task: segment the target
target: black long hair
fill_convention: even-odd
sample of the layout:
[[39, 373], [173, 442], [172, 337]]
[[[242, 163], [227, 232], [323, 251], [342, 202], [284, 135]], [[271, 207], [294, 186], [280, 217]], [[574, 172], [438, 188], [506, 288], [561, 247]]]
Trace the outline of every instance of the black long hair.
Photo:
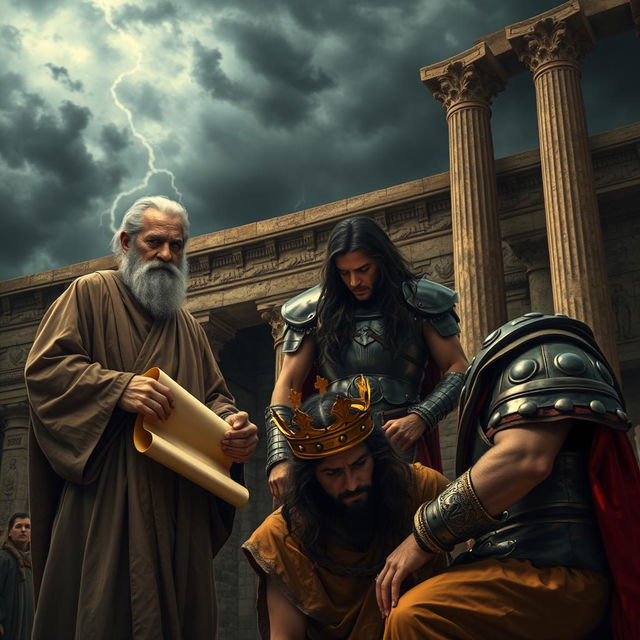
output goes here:
[[[411, 496], [415, 494], [415, 477], [409, 465], [401, 460], [391, 448], [384, 433], [377, 426], [364, 442], [374, 460], [372, 488], [375, 498], [372, 502], [372, 516], [376, 531], [373, 539], [379, 552], [380, 559], [384, 559], [410, 532], [414, 507]], [[281, 510], [289, 532], [309, 557], [320, 563], [326, 557], [328, 536], [333, 523], [327, 512], [332, 506], [332, 500], [322, 488], [315, 475], [315, 469], [320, 460], [306, 460], [294, 457], [288, 490]], [[327, 393], [322, 396], [316, 395], [306, 400], [301, 409], [313, 418], [313, 424], [317, 427], [329, 425], [336, 419], [329, 414], [337, 394]]]
[[376, 261], [377, 275], [373, 294], [382, 313], [387, 343], [392, 350], [397, 348], [401, 337], [410, 327], [411, 318], [403, 301], [402, 283], [406, 281], [410, 283], [417, 278], [404, 258], [386, 234], [373, 219], [363, 216], [345, 219], [334, 226], [329, 237], [322, 272], [323, 289], [318, 308], [317, 340], [321, 360], [334, 363], [339, 359], [341, 347], [348, 342], [353, 323], [353, 311], [357, 301], [341, 279], [335, 264], [336, 257], [359, 250]]

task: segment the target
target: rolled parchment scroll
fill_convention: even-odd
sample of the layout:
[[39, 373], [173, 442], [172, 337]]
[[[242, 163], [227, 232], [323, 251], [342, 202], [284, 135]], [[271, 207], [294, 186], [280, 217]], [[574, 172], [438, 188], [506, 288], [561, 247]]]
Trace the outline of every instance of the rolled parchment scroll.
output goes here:
[[137, 450], [236, 507], [243, 507], [249, 499], [249, 492], [245, 487], [231, 479], [229, 470], [233, 461], [222, 452], [221, 444], [224, 434], [232, 428], [224, 420], [189, 393], [160, 369], [154, 367], [142, 375], [153, 378], [171, 389], [175, 399], [175, 406], [169, 418], [164, 421], [156, 420], [140, 415], [136, 419], [133, 437], [134, 445]]

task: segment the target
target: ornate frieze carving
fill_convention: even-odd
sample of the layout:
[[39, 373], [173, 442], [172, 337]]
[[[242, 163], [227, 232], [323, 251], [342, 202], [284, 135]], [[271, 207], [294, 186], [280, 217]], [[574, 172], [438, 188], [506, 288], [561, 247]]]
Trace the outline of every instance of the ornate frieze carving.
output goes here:
[[596, 186], [605, 186], [632, 179], [640, 178], [640, 143], [634, 146], [621, 149], [617, 149], [610, 152], [594, 155], [593, 159], [594, 175]]
[[542, 185], [542, 180], [540, 171], [537, 167], [535, 170], [515, 174], [511, 174], [497, 180], [498, 200], [498, 206], [500, 211], [513, 211], [521, 208], [530, 207], [538, 205], [542, 207], [544, 203]]
[[27, 356], [31, 347], [31, 343], [24, 343], [22, 344], [12, 345], [8, 347], [0, 348], [0, 386], [11, 385], [22, 382], [24, 378], [24, 368]]
[[449, 286], [453, 286], [454, 278], [454, 266], [452, 254], [447, 254], [430, 258], [416, 265], [416, 268], [421, 272], [429, 279]]

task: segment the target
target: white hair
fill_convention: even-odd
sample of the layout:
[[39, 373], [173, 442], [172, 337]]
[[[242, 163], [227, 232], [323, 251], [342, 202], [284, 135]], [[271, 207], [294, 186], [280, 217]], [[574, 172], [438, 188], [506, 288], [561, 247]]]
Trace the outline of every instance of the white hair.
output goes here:
[[185, 208], [179, 203], [162, 196], [148, 196], [137, 199], [125, 213], [119, 228], [114, 234], [111, 243], [112, 250], [115, 255], [122, 255], [123, 251], [120, 238], [121, 233], [125, 232], [133, 239], [143, 228], [143, 219], [144, 213], [147, 209], [152, 208], [156, 209], [162, 213], [171, 216], [176, 216], [181, 219], [183, 231], [183, 239], [186, 244], [188, 238], [189, 228], [189, 221], [188, 214]]

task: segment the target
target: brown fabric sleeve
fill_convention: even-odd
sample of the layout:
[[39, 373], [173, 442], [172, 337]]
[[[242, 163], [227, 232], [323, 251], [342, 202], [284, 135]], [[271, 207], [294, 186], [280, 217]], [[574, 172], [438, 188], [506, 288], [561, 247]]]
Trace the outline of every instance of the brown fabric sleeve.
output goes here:
[[[63, 478], [76, 483], [88, 482], [88, 464], [109, 424], [120, 397], [134, 374], [106, 369], [98, 362], [93, 362], [89, 356], [86, 341], [94, 332], [93, 320], [95, 310], [91, 304], [92, 294], [84, 281], [80, 280], [73, 283], [53, 304], [43, 318], [27, 360], [25, 374], [34, 432], [37, 442], [55, 472]], [[128, 414], [120, 412], [122, 423]]]

